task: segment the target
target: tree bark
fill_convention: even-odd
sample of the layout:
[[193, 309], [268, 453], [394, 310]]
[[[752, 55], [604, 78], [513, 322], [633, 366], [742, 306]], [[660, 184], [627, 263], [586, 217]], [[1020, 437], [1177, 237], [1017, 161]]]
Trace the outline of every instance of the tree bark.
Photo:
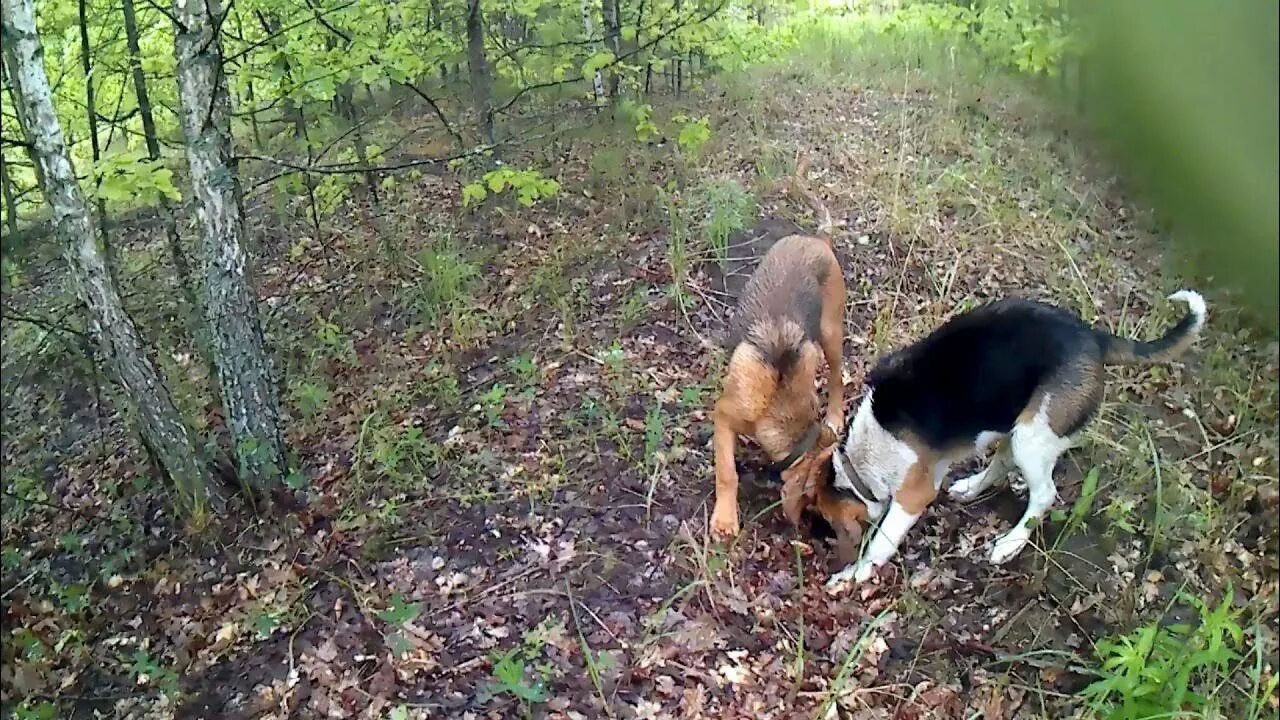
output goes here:
[[[46, 185], [43, 169], [39, 162], [31, 139], [31, 135], [25, 123], [23, 116], [19, 113], [14, 113], [24, 142], [23, 147], [25, 153], [36, 176], [36, 187], [43, 189]], [[9, 63], [6, 58], [5, 62], [0, 62], [0, 80], [9, 75]], [[15, 108], [17, 104], [17, 86], [10, 82], [11, 96]]]
[[[95, 86], [88, 29], [87, 0], [78, 0], [78, 13], [81, 65], [85, 81], [85, 98], [92, 160], [95, 172], [94, 188], [98, 187], [97, 167], [101, 160], [101, 151], [98, 132], [98, 115], [96, 109]], [[109, 265], [114, 268], [118, 267], [113, 246], [107, 232], [107, 218], [105, 201], [99, 197], [95, 203], [97, 214], [97, 225]]]
[[[149, 158], [153, 161], [160, 161], [161, 153], [153, 111], [142, 67], [139, 34], [136, 19], [134, 0], [122, 0], [126, 38], [133, 85], [142, 123], [144, 136]], [[168, 247], [180, 289], [188, 305], [187, 312], [194, 318], [198, 313], [199, 306], [192, 279], [189, 262], [177, 229], [176, 218], [167, 198], [161, 196], [160, 200], [162, 221], [168, 241]], [[196, 323], [191, 321], [188, 326], [194, 330]]]
[[65, 256], [79, 297], [89, 310], [90, 331], [123, 390], [124, 402], [130, 405], [144, 441], [181, 496], [180, 502], [189, 509], [200, 510], [205, 496], [204, 473], [193, 442], [165, 384], [147, 354], [133, 320], [125, 310], [109, 268], [95, 238], [84, 193], [79, 186], [54, 109], [50, 85], [44, 67], [43, 50], [37, 36], [32, 0], [6, 0], [2, 12], [4, 56], [12, 79], [15, 108], [29, 134], [35, 157], [42, 169], [43, 192], [65, 246]]
[[494, 121], [492, 109], [491, 86], [484, 42], [484, 21], [481, 0], [468, 0], [468, 11], [466, 21], [466, 29], [468, 48], [468, 61], [474, 108], [477, 115], [477, 122], [486, 141], [491, 145], [495, 144]]
[[288, 466], [280, 423], [279, 402], [254, 295], [248, 277], [241, 196], [230, 128], [231, 106], [223, 64], [223, 51], [217, 32], [223, 18], [218, 0], [174, 0], [177, 71], [181, 120], [194, 197], [195, 212], [201, 231], [201, 302], [212, 359], [217, 372], [226, 418], [235, 446], [241, 479], [260, 496], [279, 498]]
[[[584, 28], [584, 33], [589, 40], [595, 38], [596, 33], [589, 4], [587, 0], [581, 0], [581, 15]], [[606, 92], [602, 72], [598, 70], [594, 73], [593, 80], [593, 95], [595, 103], [598, 106], [603, 98], [606, 96]], [[596, 41], [592, 41], [590, 46], [594, 49], [597, 45]]]
[[[256, 94], [251, 74], [246, 81], [246, 100], [248, 104], [248, 114], [255, 147], [264, 147], [258, 115], [258, 109], [256, 103]], [[241, 38], [246, 38], [241, 11], [237, 8], [236, 15], [236, 24], [237, 32]], [[128, 3], [133, 0], [123, 0]]]
[[[621, 48], [621, 28], [619, 14], [619, 0], [602, 0], [602, 14], [605, 31], [606, 44], [616, 59], [622, 55]], [[608, 95], [612, 103], [617, 101], [621, 75], [616, 69], [610, 72], [608, 86]]]
[[[369, 167], [368, 147], [355, 105], [354, 98], [354, 90], [351, 82], [346, 82], [341, 85], [335, 99], [338, 104], [339, 113], [347, 123], [348, 127], [353, 134], [353, 143], [357, 160], [362, 166]], [[376, 171], [367, 171], [365, 175], [366, 190], [375, 205], [379, 202], [378, 179]]]
[[11, 235], [18, 232], [17, 215], [17, 204], [9, 171], [9, 163], [0, 154], [0, 197], [3, 201], [5, 210], [5, 223], [8, 231]]

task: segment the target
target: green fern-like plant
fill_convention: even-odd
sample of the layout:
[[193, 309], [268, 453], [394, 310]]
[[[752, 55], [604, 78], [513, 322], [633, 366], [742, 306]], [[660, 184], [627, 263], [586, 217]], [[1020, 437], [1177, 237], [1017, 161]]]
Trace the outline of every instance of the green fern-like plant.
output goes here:
[[1233, 593], [1229, 590], [1221, 604], [1214, 608], [1195, 597], [1183, 595], [1182, 599], [1199, 611], [1198, 625], [1177, 624], [1164, 626], [1152, 623], [1117, 638], [1098, 642], [1097, 649], [1100, 662], [1100, 678], [1082, 691], [1092, 711], [1105, 720], [1139, 720], [1191, 716], [1221, 704], [1214, 693], [1232, 673], [1232, 669], [1241, 659], [1243, 632], [1238, 623], [1239, 612], [1232, 607]]

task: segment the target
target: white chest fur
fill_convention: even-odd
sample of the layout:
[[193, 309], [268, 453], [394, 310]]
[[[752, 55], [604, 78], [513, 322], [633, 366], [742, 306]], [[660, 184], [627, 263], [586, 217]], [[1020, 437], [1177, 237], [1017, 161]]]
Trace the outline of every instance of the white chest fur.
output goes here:
[[[878, 423], [872, 411], [872, 391], [862, 399], [854, 418], [844, 446], [844, 451], [856, 473], [874, 495], [876, 500], [887, 503], [901, 487], [907, 472], [918, 459], [916, 452], [908, 445], [895, 437]], [[835, 485], [848, 489], [854, 488], [841, 463], [835, 463]], [[884, 508], [868, 508], [872, 517], [877, 517]]]

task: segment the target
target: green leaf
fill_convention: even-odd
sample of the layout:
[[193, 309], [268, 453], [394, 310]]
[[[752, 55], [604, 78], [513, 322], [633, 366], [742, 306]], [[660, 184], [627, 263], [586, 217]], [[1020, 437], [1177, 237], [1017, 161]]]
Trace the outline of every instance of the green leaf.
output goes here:
[[163, 167], [156, 167], [152, 173], [152, 183], [155, 189], [172, 201], [180, 202], [182, 198], [181, 194], [173, 181], [173, 173], [169, 168]]
[[510, 180], [508, 171], [504, 169], [489, 172], [485, 175], [485, 179], [488, 186], [489, 190], [496, 194], [502, 192], [508, 185]]
[[387, 609], [378, 613], [379, 618], [391, 625], [402, 626], [418, 617], [421, 609], [421, 603], [406, 603], [401, 593], [394, 593], [390, 605]]
[[487, 195], [485, 187], [477, 183], [470, 183], [462, 188], [463, 205], [466, 207], [483, 201]]
[[583, 63], [582, 70], [582, 77], [586, 80], [591, 81], [595, 74], [615, 61], [615, 57], [613, 53], [607, 50], [597, 52], [591, 56]]

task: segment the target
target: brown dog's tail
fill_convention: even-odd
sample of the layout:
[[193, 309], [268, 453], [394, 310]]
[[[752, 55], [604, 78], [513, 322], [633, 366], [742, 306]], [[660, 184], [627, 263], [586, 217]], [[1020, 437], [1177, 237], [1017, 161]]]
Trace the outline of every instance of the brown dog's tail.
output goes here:
[[811, 191], [807, 184], [806, 177], [809, 164], [808, 156], [802, 155], [797, 158], [795, 173], [791, 185], [791, 189], [809, 204], [815, 211], [818, 221], [818, 234], [831, 242], [834, 228], [834, 223], [827, 207], [816, 194]]
[[1207, 313], [1206, 303], [1200, 293], [1190, 290], [1183, 290], [1170, 295], [1169, 299], [1187, 303], [1189, 312], [1169, 331], [1159, 339], [1147, 342], [1121, 338], [1101, 329], [1097, 332], [1104, 349], [1104, 363], [1120, 365], [1133, 364], [1149, 365], [1167, 362], [1179, 356], [1193, 344], [1203, 327]]
[[785, 377], [800, 358], [805, 339], [804, 329], [796, 323], [788, 319], [769, 318], [748, 327], [744, 339], [756, 348], [765, 364], [775, 370], [779, 378]]

